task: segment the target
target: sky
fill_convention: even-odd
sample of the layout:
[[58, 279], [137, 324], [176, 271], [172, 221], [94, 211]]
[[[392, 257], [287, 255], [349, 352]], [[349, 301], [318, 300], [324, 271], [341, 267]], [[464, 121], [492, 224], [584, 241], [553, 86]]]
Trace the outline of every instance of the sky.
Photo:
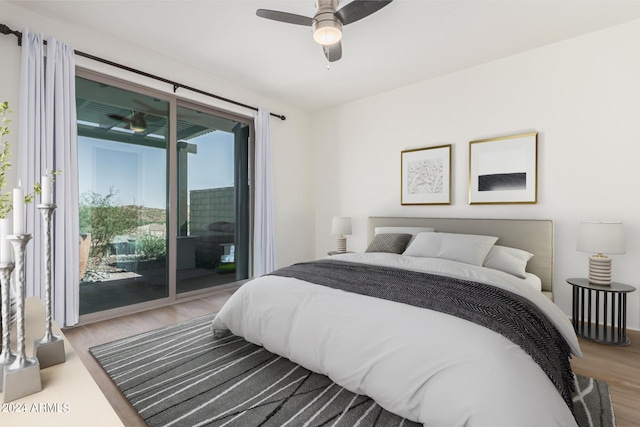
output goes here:
[[[111, 188], [118, 194], [114, 197], [116, 204], [128, 205], [133, 204], [162, 209], [167, 207], [166, 193], [167, 153], [165, 149], [97, 139], [79, 136], [78, 143], [79, 190], [81, 196], [90, 191], [106, 196]], [[197, 146], [197, 154], [188, 154], [188, 190], [225, 187], [233, 185], [234, 177], [234, 134], [222, 131], [215, 131], [187, 141]]]

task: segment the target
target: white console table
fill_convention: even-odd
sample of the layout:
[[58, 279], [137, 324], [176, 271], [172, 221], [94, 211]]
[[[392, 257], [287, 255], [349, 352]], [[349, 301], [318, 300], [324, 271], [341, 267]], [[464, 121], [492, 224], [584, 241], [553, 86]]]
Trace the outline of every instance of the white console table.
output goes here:
[[[54, 426], [69, 427], [74, 426], [111, 427], [123, 426], [123, 424], [65, 337], [66, 362], [41, 370], [42, 391], [7, 403], [1, 403], [3, 393], [0, 391], [0, 425], [16, 427], [21, 426]], [[34, 341], [44, 335], [44, 304], [37, 298], [28, 298], [26, 302], [26, 336], [27, 356], [32, 358]], [[53, 322], [53, 334], [64, 336], [57, 325]], [[12, 330], [12, 341], [15, 350], [15, 324]]]

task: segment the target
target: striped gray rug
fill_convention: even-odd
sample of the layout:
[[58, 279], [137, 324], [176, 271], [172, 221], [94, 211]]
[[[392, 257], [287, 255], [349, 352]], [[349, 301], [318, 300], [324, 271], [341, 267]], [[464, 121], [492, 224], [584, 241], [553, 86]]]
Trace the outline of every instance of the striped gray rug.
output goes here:
[[[212, 337], [210, 326], [212, 314], [91, 348], [90, 351], [149, 426], [348, 426], [419, 426], [383, 409], [368, 397], [352, 393], [335, 384], [325, 376], [311, 372], [288, 360], [232, 335], [217, 340]], [[576, 392], [573, 399], [576, 418], [581, 427], [614, 427], [615, 423], [607, 383], [576, 375]]]

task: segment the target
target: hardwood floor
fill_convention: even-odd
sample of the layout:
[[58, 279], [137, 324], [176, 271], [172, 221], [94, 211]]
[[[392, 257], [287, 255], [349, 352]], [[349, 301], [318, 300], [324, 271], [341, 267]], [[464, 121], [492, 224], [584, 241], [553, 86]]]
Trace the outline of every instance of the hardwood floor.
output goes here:
[[[65, 335], [123, 422], [128, 427], [144, 426], [146, 425], [88, 351], [90, 347], [172, 324], [181, 321], [218, 311], [235, 289], [227, 289], [208, 297], [118, 318], [64, 330]], [[618, 427], [640, 427], [640, 331], [628, 331], [632, 342], [630, 346], [622, 347], [607, 346], [581, 339], [580, 343], [584, 355], [582, 359], [572, 359], [572, 367], [576, 373], [593, 377], [609, 383]]]
[[599, 344], [588, 340], [580, 339], [580, 343], [583, 354], [582, 359], [573, 358], [572, 367], [575, 373], [589, 376], [609, 383], [616, 421], [618, 427], [640, 427], [640, 331], [626, 331], [631, 340], [631, 345], [618, 347]]
[[114, 319], [66, 329], [63, 331], [67, 339], [89, 371], [98, 385], [109, 401], [125, 426], [129, 427], [146, 426], [144, 422], [97, 362], [88, 350], [94, 346], [130, 336], [207, 314], [217, 312], [235, 290], [234, 288], [221, 291], [211, 296], [121, 317]]

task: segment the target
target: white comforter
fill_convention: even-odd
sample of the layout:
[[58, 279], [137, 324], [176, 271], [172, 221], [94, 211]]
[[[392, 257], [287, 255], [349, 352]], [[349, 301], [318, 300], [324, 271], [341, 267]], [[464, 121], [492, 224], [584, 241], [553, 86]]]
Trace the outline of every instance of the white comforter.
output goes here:
[[[274, 276], [263, 276], [244, 285], [231, 297], [212, 322], [214, 331], [230, 331], [277, 354], [284, 356], [310, 370], [327, 375], [336, 383], [353, 392], [370, 396], [387, 410], [427, 426], [521, 426], [576, 426], [575, 421], [568, 407], [542, 369], [518, 346], [500, 334], [457, 317], [400, 303], [350, 293], [290, 278]], [[386, 254], [365, 253], [339, 255], [331, 259], [377, 264], [462, 277], [508, 289], [532, 300], [556, 324], [576, 355], [581, 356], [577, 338], [567, 318], [552, 302], [519, 279], [502, 272], [446, 260], [408, 257]]]

